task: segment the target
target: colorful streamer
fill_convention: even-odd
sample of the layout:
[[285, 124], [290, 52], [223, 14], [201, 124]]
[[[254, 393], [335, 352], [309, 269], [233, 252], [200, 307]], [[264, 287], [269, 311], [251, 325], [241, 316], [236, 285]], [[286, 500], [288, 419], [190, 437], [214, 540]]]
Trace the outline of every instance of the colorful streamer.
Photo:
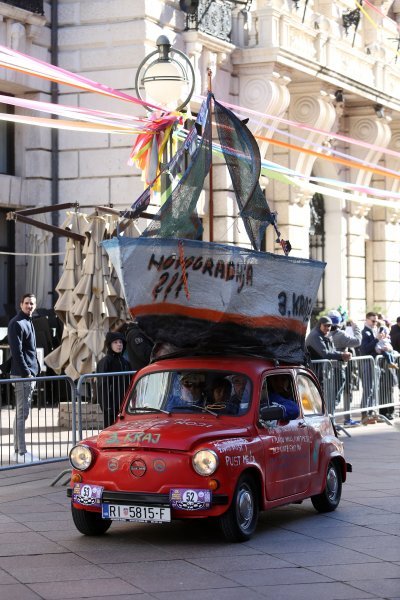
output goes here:
[[94, 92], [144, 106], [148, 106], [156, 110], [163, 110], [163, 108], [141, 100], [135, 97], [100, 83], [96, 82], [85, 77], [68, 71], [11, 49], [7, 47], [0, 45], [0, 66], [34, 76], [81, 89]]

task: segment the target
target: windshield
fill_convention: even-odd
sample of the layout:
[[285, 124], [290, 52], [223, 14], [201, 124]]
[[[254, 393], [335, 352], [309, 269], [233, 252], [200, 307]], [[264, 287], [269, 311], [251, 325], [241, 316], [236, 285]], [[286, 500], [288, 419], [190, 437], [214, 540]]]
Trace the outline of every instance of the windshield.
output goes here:
[[249, 408], [251, 400], [251, 379], [246, 375], [234, 372], [206, 370], [190, 371], [162, 371], [145, 375], [139, 379], [130, 394], [127, 410], [128, 414], [143, 412], [209, 412], [217, 414], [241, 415], [246, 413]]

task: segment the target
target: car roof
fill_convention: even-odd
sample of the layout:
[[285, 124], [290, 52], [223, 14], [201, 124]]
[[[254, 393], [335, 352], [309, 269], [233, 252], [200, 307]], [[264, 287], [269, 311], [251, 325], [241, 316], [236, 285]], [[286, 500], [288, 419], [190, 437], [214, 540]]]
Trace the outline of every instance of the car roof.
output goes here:
[[141, 374], [158, 371], [173, 370], [184, 370], [188, 369], [193, 370], [207, 369], [227, 371], [237, 371], [252, 376], [257, 375], [267, 370], [271, 371], [293, 369], [305, 369], [304, 365], [283, 364], [279, 364], [275, 361], [257, 357], [239, 355], [227, 356], [213, 356], [191, 356], [175, 358], [164, 358], [155, 362], [141, 370]]

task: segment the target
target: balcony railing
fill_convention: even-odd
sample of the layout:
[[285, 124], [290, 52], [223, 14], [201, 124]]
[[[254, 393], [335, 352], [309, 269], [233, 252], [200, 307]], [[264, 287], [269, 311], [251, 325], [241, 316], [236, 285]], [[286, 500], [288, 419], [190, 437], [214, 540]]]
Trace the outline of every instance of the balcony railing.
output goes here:
[[199, 0], [197, 9], [194, 14], [187, 14], [186, 21], [186, 29], [201, 31], [222, 40], [230, 41], [230, 35], [232, 27], [232, 13], [233, 3], [225, 0]]
[[33, 13], [42, 15], [44, 14], [43, 5], [43, 0], [0, 0], [5, 3], [25, 10]]

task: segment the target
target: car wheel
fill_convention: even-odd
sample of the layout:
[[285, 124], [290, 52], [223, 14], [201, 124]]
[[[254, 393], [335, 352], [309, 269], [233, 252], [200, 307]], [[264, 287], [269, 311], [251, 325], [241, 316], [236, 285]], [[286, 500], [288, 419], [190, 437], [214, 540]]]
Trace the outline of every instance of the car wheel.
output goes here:
[[219, 518], [221, 529], [226, 540], [232, 542], [240, 542], [249, 540], [254, 532], [257, 525], [259, 510], [256, 486], [253, 478], [248, 475], [243, 475], [239, 480], [233, 496], [232, 502], [227, 512]]
[[336, 509], [340, 502], [342, 489], [342, 478], [340, 468], [335, 462], [330, 462], [327, 470], [325, 487], [322, 493], [311, 497], [311, 500], [314, 507], [318, 512], [330, 512]]
[[82, 534], [90, 536], [99, 536], [104, 534], [108, 530], [112, 523], [112, 521], [108, 519], [103, 519], [99, 513], [77, 509], [72, 506], [72, 517], [76, 527]]

